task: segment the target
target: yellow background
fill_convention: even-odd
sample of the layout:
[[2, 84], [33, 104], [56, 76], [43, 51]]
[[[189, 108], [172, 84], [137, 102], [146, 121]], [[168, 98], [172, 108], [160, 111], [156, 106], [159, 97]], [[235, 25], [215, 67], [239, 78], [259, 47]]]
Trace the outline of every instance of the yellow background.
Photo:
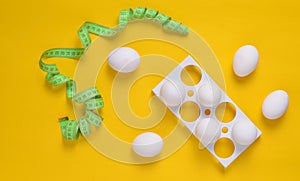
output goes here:
[[[92, 180], [111, 180], [115, 179], [132, 180], [214, 180], [218, 179], [229, 180], [244, 180], [263, 179], [267, 180], [300, 179], [299, 164], [300, 122], [298, 118], [300, 95], [299, 78], [300, 18], [300, 2], [296, 0], [276, 1], [255, 0], [225, 1], [198, 0], [172, 1], [145, 0], [77, 1], [64, 1], [52, 0], [38, 1], [30, 0], [24, 1], [2, 0], [0, 5], [1, 67], [0, 75], [1, 85], [0, 93], [2, 102], [1, 109], [1, 123], [0, 180]], [[191, 137], [187, 143], [178, 151], [166, 159], [156, 163], [145, 165], [129, 165], [113, 161], [96, 152], [82, 137], [75, 143], [65, 143], [61, 137], [57, 118], [68, 115], [72, 118], [73, 114], [71, 103], [66, 100], [64, 86], [57, 88], [51, 88], [44, 79], [45, 74], [38, 67], [38, 58], [44, 50], [54, 47], [81, 47], [76, 31], [83, 22], [90, 21], [110, 26], [116, 25], [119, 10], [138, 6], [143, 6], [156, 9], [182, 22], [198, 33], [209, 43], [219, 60], [224, 74], [228, 94], [263, 132], [262, 137], [225, 170], [213, 158], [208, 151], [200, 151], [195, 138]], [[249, 43], [255, 45], [260, 53], [260, 61], [255, 73], [244, 79], [237, 79], [232, 72], [232, 58], [238, 47]], [[270, 121], [264, 119], [261, 113], [261, 105], [264, 98], [267, 94], [276, 89], [284, 89], [289, 93], [290, 103], [287, 113], [280, 120]], [[71, 76], [76, 66], [76, 61], [63, 60], [58, 62], [59, 69]], [[150, 52], [154, 45], [140, 48], [140, 52]], [[128, 129], [115, 129], [124, 135]], [[175, 56], [170, 52], [166, 51], [167, 56]], [[183, 58], [180, 52], [176, 59]], [[170, 121], [174, 118], [168, 114]], [[116, 123], [115, 127], [122, 126]]]

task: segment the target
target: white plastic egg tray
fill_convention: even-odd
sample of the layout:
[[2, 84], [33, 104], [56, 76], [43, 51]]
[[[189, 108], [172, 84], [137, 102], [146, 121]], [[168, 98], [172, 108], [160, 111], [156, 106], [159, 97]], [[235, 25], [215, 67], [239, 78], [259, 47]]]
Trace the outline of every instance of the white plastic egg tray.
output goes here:
[[[161, 87], [163, 86], [166, 81], [170, 81], [182, 84], [184, 91], [185, 95], [183, 100], [180, 105], [174, 106], [167, 106], [168, 108], [196, 137], [198, 139], [196, 135], [196, 126], [205, 118], [209, 118], [213, 117], [214, 119], [218, 120], [215, 114], [215, 111], [218, 105], [222, 103], [231, 103], [235, 108], [236, 114], [232, 121], [226, 123], [220, 121], [221, 125], [221, 129], [225, 127], [229, 130], [226, 132], [221, 132], [220, 137], [216, 140], [209, 143], [206, 147], [216, 158], [225, 168], [232, 163], [237, 157], [253, 143], [262, 133], [252, 122], [241, 110], [226, 94], [219, 86], [215, 86], [220, 89], [221, 95], [220, 101], [216, 105], [211, 107], [207, 107], [199, 103], [197, 98], [197, 94], [199, 87], [205, 83], [213, 84], [217, 85], [212, 79], [198, 64], [190, 55], [185, 60], [180, 63], [172, 72], [153, 89], [154, 94], [163, 102], [164, 102], [160, 94]], [[247, 145], [241, 145], [235, 141], [232, 137], [232, 129], [235, 124], [239, 120], [243, 120], [251, 122], [257, 130], [257, 135], [255, 139], [251, 144]], [[191, 65], [198, 67], [202, 75], [201, 79], [197, 85], [191, 86], [186, 85], [181, 79], [181, 73], [185, 67]], [[182, 119], [180, 113], [180, 109], [183, 104], [188, 101], [192, 101], [198, 105], [200, 109], [200, 116], [196, 120], [192, 122], [188, 122]], [[234, 146], [234, 151], [230, 156], [226, 158], [222, 158], [217, 155], [214, 149], [216, 142], [222, 138], [228, 138], [233, 142]], [[210, 114], [206, 115], [204, 111], [208, 109], [210, 110]], [[193, 91], [195, 93], [192, 95], [187, 95], [189, 91]]]

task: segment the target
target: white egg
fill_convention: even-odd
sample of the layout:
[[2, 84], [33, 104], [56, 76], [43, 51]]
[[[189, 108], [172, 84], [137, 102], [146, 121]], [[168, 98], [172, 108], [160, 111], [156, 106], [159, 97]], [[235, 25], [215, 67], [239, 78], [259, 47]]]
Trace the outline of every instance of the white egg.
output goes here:
[[286, 111], [288, 107], [289, 101], [289, 97], [287, 93], [283, 90], [277, 90], [272, 92], [265, 98], [265, 99], [262, 105], [262, 111], [264, 116], [269, 119], [277, 119], [281, 117]]
[[234, 56], [233, 63], [233, 69], [236, 75], [240, 77], [244, 77], [248, 75], [253, 72], [256, 68], [258, 63], [259, 58], [259, 54], [257, 50], [254, 46], [250, 45], [247, 45], [240, 47], [236, 52]]
[[198, 93], [198, 99], [201, 104], [208, 107], [211, 107], [215, 105], [219, 102], [221, 97], [221, 93], [220, 89], [217, 88], [216, 85], [215, 85], [211, 83], [205, 83], [199, 88]]
[[140, 63], [140, 55], [134, 49], [127, 47], [121, 47], [115, 49], [109, 54], [108, 58], [108, 62], [110, 66], [110, 67], [119, 72], [126, 73], [136, 70]]
[[252, 143], [256, 138], [257, 136], [257, 130], [256, 128], [250, 121], [240, 120], [233, 126], [232, 131], [232, 136], [233, 138], [238, 144], [243, 145], [248, 145]]
[[206, 146], [211, 143], [214, 142], [220, 137], [221, 133], [221, 125], [219, 121], [213, 118], [204, 118], [204, 119], [200, 121], [196, 128], [196, 132], [195, 133], [196, 137], [200, 140], [203, 146]]
[[184, 92], [182, 86], [174, 82], [167, 80], [163, 85], [161, 88], [160, 93], [160, 95], [162, 99], [165, 103], [166, 105], [171, 106], [177, 106], [181, 104], [185, 96], [183, 92]]
[[153, 157], [157, 155], [161, 152], [162, 149], [164, 144], [162, 139], [158, 134], [151, 132], [146, 132], [137, 136], [134, 140], [132, 144], [132, 148], [135, 153], [143, 157]]

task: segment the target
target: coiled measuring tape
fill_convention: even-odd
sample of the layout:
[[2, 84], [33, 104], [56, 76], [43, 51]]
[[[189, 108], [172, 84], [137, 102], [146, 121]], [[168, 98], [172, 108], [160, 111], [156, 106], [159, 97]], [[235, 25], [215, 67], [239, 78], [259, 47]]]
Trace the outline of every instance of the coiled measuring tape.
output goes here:
[[109, 37], [113, 36], [125, 28], [129, 21], [140, 19], [148, 19], [161, 24], [163, 28], [172, 31], [185, 35], [187, 35], [189, 31], [188, 27], [174, 20], [170, 17], [152, 9], [137, 7], [138, 8], [121, 10], [119, 16], [119, 23], [117, 28], [110, 28], [90, 22], [86, 22], [78, 29], [78, 35], [83, 46], [83, 48], [55, 48], [47, 50], [41, 55], [39, 63], [40, 69], [47, 73], [46, 76], [46, 80], [51, 84], [55, 86], [66, 84], [66, 96], [78, 103], [84, 103], [86, 106], [85, 114], [78, 120], [71, 120], [67, 117], [59, 118], [60, 125], [63, 137], [68, 140], [77, 140], [80, 132], [84, 136], [90, 134], [90, 123], [98, 127], [104, 119], [93, 111], [104, 107], [103, 100], [97, 88], [93, 87], [85, 90], [79, 93], [76, 93], [76, 82], [72, 79], [65, 75], [61, 74], [56, 64], [48, 64], [44, 62], [45, 59], [52, 58], [66, 58], [79, 59], [89, 47], [91, 43], [91, 39], [89, 33], [104, 37]]

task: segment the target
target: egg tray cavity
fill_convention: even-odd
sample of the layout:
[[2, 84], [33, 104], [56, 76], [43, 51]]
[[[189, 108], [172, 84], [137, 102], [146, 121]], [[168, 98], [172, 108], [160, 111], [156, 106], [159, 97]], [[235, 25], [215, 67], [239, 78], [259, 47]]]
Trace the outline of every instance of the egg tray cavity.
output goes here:
[[[195, 135], [195, 129], [198, 124], [205, 118], [213, 116], [217, 120], [215, 113], [216, 108], [222, 103], [231, 103], [235, 108], [236, 114], [232, 121], [227, 123], [221, 122], [221, 129], [225, 127], [229, 130], [226, 133], [222, 132], [219, 138], [215, 141], [209, 143], [206, 147], [216, 158], [224, 167], [228, 166], [263, 133], [254, 125], [257, 130], [257, 135], [255, 139], [251, 144], [247, 145], [241, 145], [236, 142], [232, 137], [232, 128], [238, 120], [248, 121], [252, 124], [252, 122], [241, 110], [227, 95], [213, 80], [199, 65], [191, 56], [189, 56], [186, 58], [152, 90], [157, 97], [163, 102], [164, 102], [161, 97], [160, 94], [161, 87], [168, 81], [175, 82], [178, 84], [182, 84], [182, 87], [186, 96], [180, 105], [176, 106], [167, 106], [170, 111], [191, 131], [191, 133]], [[221, 93], [221, 97], [219, 102], [214, 106], [209, 108], [200, 104], [197, 98], [198, 90], [204, 83], [215, 84]], [[181, 77], [181, 73], [185, 67], [190, 66], [190, 65], [198, 67], [202, 75], [201, 80], [197, 84], [193, 86], [189, 86], [182, 82]], [[200, 115], [196, 120], [192, 122], [188, 122], [182, 119], [180, 113], [180, 108], [184, 103], [192, 101], [197, 104], [201, 111]], [[219, 157], [215, 152], [214, 148], [217, 141], [223, 138], [227, 138], [231, 140], [234, 145], [234, 151], [230, 157], [224, 158]], [[210, 115], [206, 115], [204, 111], [208, 109], [210, 110]], [[193, 91], [194, 93], [191, 97], [191, 95], [187, 96], [189, 91]]]

